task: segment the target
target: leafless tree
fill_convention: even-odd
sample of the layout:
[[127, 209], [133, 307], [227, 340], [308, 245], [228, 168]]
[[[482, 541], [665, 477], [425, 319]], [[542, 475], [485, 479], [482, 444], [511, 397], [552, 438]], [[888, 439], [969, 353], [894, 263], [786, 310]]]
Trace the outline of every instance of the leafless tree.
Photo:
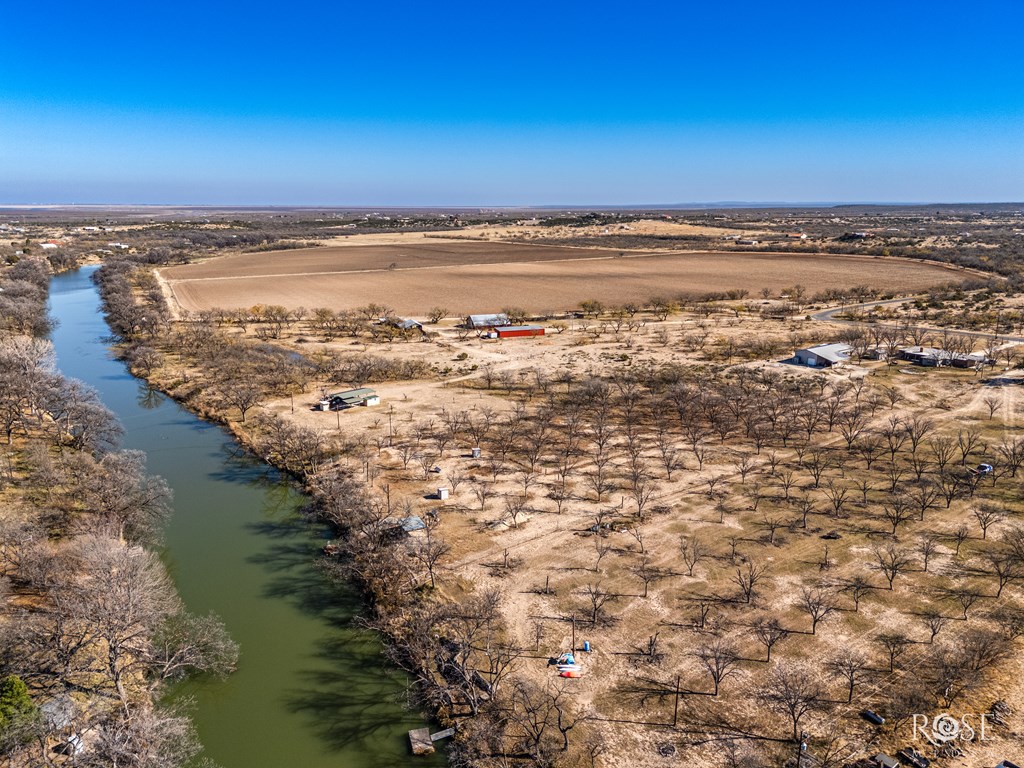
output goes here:
[[776, 618], [759, 617], [752, 625], [752, 632], [757, 641], [766, 648], [766, 663], [770, 663], [772, 650], [774, 646], [789, 635], [789, 631], [783, 628]]
[[696, 535], [692, 535], [684, 538], [681, 544], [681, 556], [683, 561], [687, 568], [687, 576], [693, 577], [695, 568], [698, 564], [710, 555], [710, 551], [700, 537]]
[[961, 460], [960, 462], [961, 466], [966, 466], [968, 458], [976, 451], [980, 449], [983, 444], [982, 436], [978, 431], [971, 429], [958, 429], [956, 440]]
[[991, 394], [983, 397], [983, 402], [987, 410], [989, 421], [993, 418], [995, 412], [1003, 402], [1000, 397]]
[[594, 569], [595, 572], [599, 572], [601, 562], [608, 553], [612, 551], [613, 547], [609, 542], [600, 535], [596, 535], [594, 539], [596, 558]]
[[937, 611], [932, 610], [927, 612], [922, 615], [922, 620], [929, 632], [929, 644], [934, 643], [935, 638], [950, 620]]
[[1006, 512], [996, 507], [988, 505], [981, 505], [976, 507], [971, 511], [977, 521], [982, 532], [982, 539], [986, 540], [988, 529], [994, 525], [1006, 519]]
[[952, 595], [961, 606], [964, 621], [968, 620], [968, 614], [971, 607], [980, 599], [981, 595], [975, 590], [966, 585], [955, 588], [952, 592]]
[[996, 598], [1001, 597], [1004, 589], [1007, 585], [1020, 579], [1024, 574], [1024, 564], [1011, 553], [993, 552], [987, 552], [985, 558], [988, 563], [991, 574], [996, 578], [997, 586]]
[[748, 561], [744, 567], [738, 567], [733, 577], [733, 581], [739, 588], [746, 603], [751, 603], [756, 591], [757, 585], [762, 581], [766, 571], [765, 567], [754, 564], [752, 561]]
[[664, 578], [667, 574], [661, 569], [653, 565], [649, 557], [644, 556], [642, 560], [638, 565], [631, 567], [631, 572], [639, 578], [643, 584], [644, 591], [642, 597], [647, 598], [650, 585]]
[[595, 626], [605, 620], [605, 611], [607, 605], [615, 596], [605, 590], [599, 582], [592, 582], [584, 586], [583, 593], [589, 603], [590, 617], [591, 624]]
[[873, 589], [872, 585], [865, 579], [861, 576], [855, 576], [842, 583], [841, 588], [842, 591], [849, 593], [854, 602], [854, 612], [859, 612], [859, 606], [860, 602], [867, 593]]
[[876, 636], [875, 640], [880, 644], [888, 656], [889, 672], [895, 671], [895, 667], [898, 660], [906, 651], [912, 642], [907, 636], [900, 632], [886, 632]]
[[799, 744], [800, 738], [800, 723], [811, 712], [821, 707], [823, 692], [818, 671], [805, 664], [793, 662], [777, 663], [770, 669], [764, 683], [758, 691], [758, 698], [772, 710], [787, 716], [792, 725], [792, 739]]
[[814, 588], [802, 587], [798, 604], [810, 616], [812, 623], [812, 629], [811, 634], [816, 634], [816, 626], [838, 610], [838, 606], [833, 592], [819, 587]]
[[487, 502], [494, 494], [493, 482], [484, 481], [477, 481], [473, 487], [473, 492], [479, 503], [481, 512], [485, 511]]
[[428, 526], [425, 536], [418, 541], [411, 550], [413, 556], [428, 573], [431, 589], [436, 588], [436, 575], [442, 560], [451, 552], [451, 546], [435, 534], [432, 529]]
[[848, 697], [847, 703], [852, 703], [855, 687], [867, 679], [869, 667], [868, 660], [865, 655], [855, 648], [845, 648], [827, 660], [825, 666], [830, 675], [841, 680], [845, 683]]
[[244, 424], [246, 420], [246, 414], [263, 400], [265, 395], [261, 387], [252, 381], [242, 380], [228, 380], [220, 385], [216, 391], [216, 396], [227, 406], [237, 408]]
[[969, 537], [969, 530], [966, 525], [962, 524], [954, 530], [952, 536], [955, 542], [955, 557], [959, 557], [963, 543], [966, 542]]
[[874, 550], [879, 569], [887, 580], [890, 590], [892, 590], [895, 578], [901, 573], [907, 570], [913, 561], [906, 549], [900, 547], [893, 543], [890, 543], [884, 547], [879, 547]]
[[938, 551], [938, 542], [935, 536], [931, 535], [924, 535], [918, 541], [917, 552], [921, 557], [923, 570], [927, 573], [929, 568], [930, 561]]
[[721, 637], [713, 637], [700, 644], [693, 654], [702, 668], [707, 672], [713, 683], [713, 696], [717, 696], [722, 682], [728, 677], [738, 671], [740, 657], [734, 645]]
[[882, 514], [891, 527], [891, 534], [894, 539], [899, 526], [912, 519], [914, 512], [911, 506], [910, 499], [905, 495], [901, 493], [896, 493], [888, 498], [882, 508]]

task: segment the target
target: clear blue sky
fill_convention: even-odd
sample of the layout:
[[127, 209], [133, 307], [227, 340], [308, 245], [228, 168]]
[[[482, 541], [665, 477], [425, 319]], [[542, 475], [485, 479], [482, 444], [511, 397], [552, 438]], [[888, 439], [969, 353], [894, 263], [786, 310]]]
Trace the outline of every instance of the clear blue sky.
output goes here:
[[0, 59], [0, 203], [110, 203], [416, 205], [628, 204], [710, 201], [1024, 201], [1024, 2], [959, 2], [642, 2], [290, 2], [63, 2], [9, 3], [3, 13], [4, 41]]

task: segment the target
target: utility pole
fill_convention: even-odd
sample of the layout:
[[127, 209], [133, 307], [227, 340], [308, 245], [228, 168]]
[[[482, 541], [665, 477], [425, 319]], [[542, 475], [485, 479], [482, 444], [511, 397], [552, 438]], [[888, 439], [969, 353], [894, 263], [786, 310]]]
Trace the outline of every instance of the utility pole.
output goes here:
[[680, 691], [681, 676], [677, 674], [675, 682], [674, 709], [672, 726], [676, 727], [678, 719], [678, 714]]

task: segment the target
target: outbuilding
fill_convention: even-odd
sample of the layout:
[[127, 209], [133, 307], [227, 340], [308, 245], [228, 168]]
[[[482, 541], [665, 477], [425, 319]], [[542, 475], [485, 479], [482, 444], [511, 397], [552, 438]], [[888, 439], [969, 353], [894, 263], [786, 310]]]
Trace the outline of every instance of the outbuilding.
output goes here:
[[375, 406], [380, 404], [380, 397], [372, 388], [359, 388], [325, 396], [320, 402], [320, 409], [325, 411], [330, 410], [340, 410], [357, 406]]
[[404, 331], [423, 330], [422, 323], [413, 319], [396, 318], [390, 318], [386, 321], [397, 329]]
[[527, 336], [541, 336], [545, 334], [545, 330], [543, 327], [534, 325], [526, 325], [514, 326], [506, 325], [493, 328], [498, 338], [524, 337]]
[[495, 313], [493, 314], [477, 314], [468, 316], [466, 323], [469, 328], [478, 329], [492, 328], [509, 325], [509, 319], [507, 314], [503, 313]]
[[954, 352], [932, 347], [915, 346], [900, 350], [900, 358], [918, 365], [933, 367], [948, 366], [958, 368], [973, 368], [980, 365], [994, 365], [995, 361], [983, 353], [975, 352], [968, 353]]
[[853, 349], [850, 345], [843, 343], [828, 343], [797, 350], [794, 356], [798, 363], [810, 367], [818, 367], [825, 368], [848, 361]]

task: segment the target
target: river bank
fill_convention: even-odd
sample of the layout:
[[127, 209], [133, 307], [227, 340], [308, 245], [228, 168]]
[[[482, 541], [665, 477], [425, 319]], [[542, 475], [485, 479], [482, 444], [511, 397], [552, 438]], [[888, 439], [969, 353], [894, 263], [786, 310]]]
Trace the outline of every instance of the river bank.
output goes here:
[[409, 755], [404, 733], [424, 721], [404, 708], [405, 680], [388, 670], [377, 637], [353, 625], [364, 604], [358, 592], [325, 575], [316, 565], [324, 529], [314, 529], [298, 511], [307, 501], [280, 474], [248, 455], [223, 428], [200, 419], [132, 375], [109, 353], [109, 332], [101, 316], [98, 297], [88, 269], [53, 278], [52, 311], [61, 323], [54, 339], [59, 363], [67, 374], [92, 384], [125, 425], [125, 445], [147, 452], [150, 471], [165, 477], [175, 492], [174, 512], [166, 530], [165, 557], [183, 599], [194, 612], [218, 611], [242, 651], [238, 672], [225, 682], [201, 680], [180, 686], [173, 697], [195, 699], [193, 718], [207, 755], [223, 766], [337, 765], [339, 759], [350, 766], [431, 765]]

